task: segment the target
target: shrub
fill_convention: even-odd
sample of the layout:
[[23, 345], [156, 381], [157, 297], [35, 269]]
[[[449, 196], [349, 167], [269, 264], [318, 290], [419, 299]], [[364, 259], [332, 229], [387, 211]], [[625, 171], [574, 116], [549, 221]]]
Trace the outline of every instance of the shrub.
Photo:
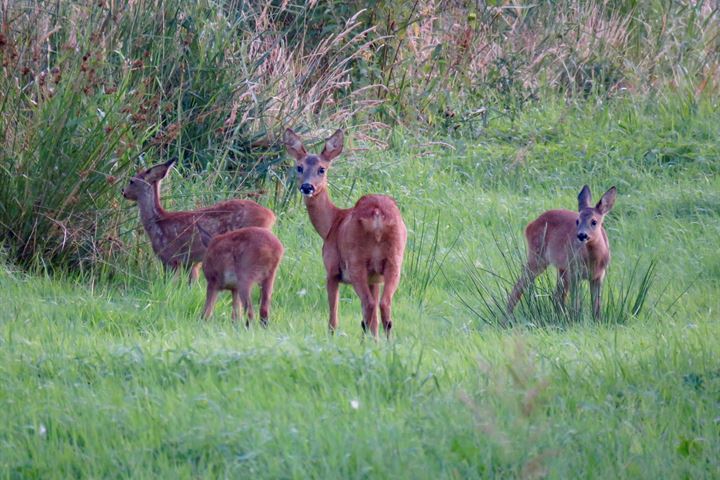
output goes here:
[[0, 236], [11, 258], [27, 266], [39, 260], [48, 265], [75, 266], [108, 258], [121, 245], [116, 228], [126, 217], [118, 205], [119, 189], [113, 185], [130, 173], [142, 152], [150, 159], [179, 155], [186, 168], [227, 170], [237, 180], [267, 178], [278, 161], [277, 133], [286, 125], [301, 122], [307, 124], [331, 114], [328, 124], [341, 124], [368, 106], [361, 91], [350, 93], [349, 69], [353, 61], [373, 44], [353, 17], [342, 21], [319, 37], [308, 19], [317, 11], [300, 3], [275, 6], [273, 2], [186, 2], [172, 0], [160, 3], [147, 1], [99, 2], [13, 3], [5, 14], [0, 45], [2, 59], [0, 111], [0, 159]]

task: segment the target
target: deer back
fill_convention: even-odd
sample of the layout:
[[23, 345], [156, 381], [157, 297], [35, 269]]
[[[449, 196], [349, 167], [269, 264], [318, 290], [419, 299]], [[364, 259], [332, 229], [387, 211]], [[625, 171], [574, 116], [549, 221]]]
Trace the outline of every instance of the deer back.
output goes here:
[[150, 238], [155, 252], [164, 263], [188, 265], [192, 263], [201, 261], [206, 249], [195, 227], [196, 223], [212, 236], [218, 235], [236, 229], [252, 226], [269, 229], [274, 225], [275, 215], [268, 209], [252, 201], [246, 200], [228, 200], [200, 209], [191, 211], [165, 212], [157, 219], [146, 225], [146, 230]]
[[284, 254], [284, 248], [279, 239], [268, 229], [257, 227], [246, 227], [215, 236], [210, 242], [203, 260], [203, 268], [207, 280], [219, 288], [232, 288], [241, 283], [249, 284], [261, 282], [275, 271]]
[[327, 239], [336, 241], [338, 254], [344, 271], [348, 270], [352, 265], [362, 265], [367, 266], [370, 278], [383, 275], [385, 265], [389, 262], [393, 262], [399, 265], [402, 261], [407, 237], [407, 232], [400, 211], [392, 198], [382, 195], [368, 195], [360, 198], [352, 209], [348, 209], [341, 221], [336, 223], [337, 227], [337, 234]]

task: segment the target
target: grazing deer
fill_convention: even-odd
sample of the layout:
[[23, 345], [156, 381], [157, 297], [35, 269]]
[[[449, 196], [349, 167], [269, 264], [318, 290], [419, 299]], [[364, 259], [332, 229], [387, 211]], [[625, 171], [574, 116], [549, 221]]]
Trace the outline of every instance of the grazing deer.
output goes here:
[[556, 298], [561, 305], [565, 303], [569, 289], [582, 279], [589, 279], [594, 319], [600, 319], [600, 297], [602, 284], [610, 258], [610, 247], [603, 223], [604, 217], [613, 207], [616, 197], [616, 190], [614, 186], [607, 191], [596, 205], [592, 207], [590, 188], [585, 184], [578, 197], [578, 212], [566, 210], [548, 210], [526, 226], [525, 233], [528, 249], [528, 261], [520, 278], [510, 294], [508, 302], [508, 312], [512, 313], [525, 288], [550, 265], [554, 265], [558, 271], [558, 280]]
[[[288, 152], [295, 158], [298, 182], [311, 222], [323, 240], [322, 256], [326, 272], [326, 282], [329, 306], [329, 329], [334, 332], [338, 324], [338, 290], [340, 282], [351, 284], [359, 297], [362, 305], [363, 315], [362, 327], [365, 332], [368, 328], [375, 338], [378, 334], [377, 309], [379, 305], [384, 330], [389, 338], [392, 327], [391, 310], [392, 299], [399, 283], [407, 233], [400, 211], [392, 198], [384, 195], [367, 195], [360, 198], [353, 208], [342, 209], [335, 206], [329, 198], [327, 176], [332, 160], [343, 151], [343, 131], [338, 130], [326, 140], [323, 151], [318, 155], [308, 154], [301, 140], [292, 130], [288, 129], [284, 135], [284, 142]], [[380, 297], [380, 283], [385, 286]]]
[[232, 317], [236, 322], [239, 317], [241, 304], [248, 318], [246, 323], [248, 327], [254, 316], [251, 297], [252, 284], [259, 284], [261, 289], [260, 317], [262, 326], [267, 326], [271, 299], [276, 272], [284, 253], [283, 246], [276, 236], [266, 228], [246, 227], [213, 237], [208, 231], [198, 225], [202, 242], [207, 249], [203, 262], [203, 271], [207, 281], [207, 296], [203, 315], [206, 320], [211, 316], [219, 291], [226, 289], [232, 291]]
[[217, 203], [209, 207], [191, 211], [168, 212], [163, 209], [160, 200], [160, 190], [161, 182], [167, 175], [171, 166], [175, 163], [176, 158], [167, 162], [156, 165], [133, 177], [122, 191], [123, 196], [138, 203], [142, 223], [152, 245], [153, 250], [165, 267], [177, 271], [179, 266], [191, 267], [190, 276], [190, 283], [197, 280], [205, 248], [197, 235], [194, 227], [197, 223], [213, 235], [244, 227], [255, 226], [270, 229], [276, 220], [272, 211], [252, 201], [234, 199]]

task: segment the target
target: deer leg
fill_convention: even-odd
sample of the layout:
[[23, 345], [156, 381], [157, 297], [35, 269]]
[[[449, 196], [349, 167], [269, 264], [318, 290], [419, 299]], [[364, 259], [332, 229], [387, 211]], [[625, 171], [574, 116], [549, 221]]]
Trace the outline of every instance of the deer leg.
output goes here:
[[528, 285], [532, 284], [537, 276], [541, 274], [546, 269], [547, 264], [541, 260], [538, 256], [530, 256], [528, 263], [523, 270], [521, 275], [508, 298], [508, 303], [507, 312], [511, 315], [515, 307]]
[[268, 323], [272, 295], [275, 277], [275, 272], [273, 272], [261, 283], [261, 292], [260, 315], [260, 319], [262, 327], [267, 327]]
[[237, 287], [238, 295], [239, 299], [246, 313], [247, 319], [246, 323], [246, 327], [249, 328], [250, 324], [254, 318], [254, 314], [251, 296], [251, 284], [242, 284]]
[[182, 274], [185, 272], [184, 265], [179, 262], [174, 262], [172, 268], [174, 281], [181, 282]]
[[392, 323], [391, 311], [393, 296], [399, 284], [400, 278], [400, 269], [393, 266], [391, 269], [387, 266], [384, 273], [385, 282], [380, 303], [380, 310], [383, 327], [387, 338], [390, 339], [391, 332], [393, 324]]
[[326, 284], [329, 308], [329, 332], [334, 333], [338, 325], [338, 310], [339, 288], [339, 282], [337, 278], [328, 276]]
[[167, 263], [163, 263], [163, 268], [166, 275], [169, 270], [172, 274], [174, 279], [176, 279], [180, 278], [180, 269], [177, 261], [173, 260], [172, 260]]
[[565, 305], [569, 291], [570, 285], [570, 276], [567, 269], [558, 269], [558, 275], [556, 291], [555, 297], [558, 304], [561, 308]]
[[232, 317], [233, 322], [237, 322], [240, 316], [241, 312], [241, 306], [240, 293], [237, 287], [232, 289]]
[[570, 284], [570, 294], [574, 318], [579, 318], [580, 314], [582, 310], [582, 304], [583, 296], [581, 288], [582, 288], [582, 277], [577, 273], [571, 273], [569, 280]]
[[363, 265], [356, 265], [351, 270], [353, 272], [353, 280], [352, 284], [361, 302], [363, 313], [363, 322], [370, 331], [373, 337], [377, 338], [378, 334], [377, 302], [372, 292], [369, 284], [367, 271]]
[[590, 281], [590, 286], [591, 298], [593, 306], [593, 316], [595, 320], [601, 320], [601, 297], [602, 279], [596, 279]]
[[189, 280], [189, 284], [191, 285], [196, 282], [199, 278], [200, 274], [200, 270], [202, 266], [202, 262], [198, 262], [198, 263], [193, 264], [190, 271]]
[[204, 309], [203, 318], [207, 320], [212, 314], [217, 297], [220, 291], [212, 286], [213, 285], [208, 284], [207, 288], [207, 292], [205, 305]]
[[[373, 298], [374, 298], [376, 305], [379, 305], [380, 299], [380, 284], [370, 284], [369, 287]], [[367, 329], [367, 325], [365, 323], [364, 318], [361, 324], [364, 333]]]

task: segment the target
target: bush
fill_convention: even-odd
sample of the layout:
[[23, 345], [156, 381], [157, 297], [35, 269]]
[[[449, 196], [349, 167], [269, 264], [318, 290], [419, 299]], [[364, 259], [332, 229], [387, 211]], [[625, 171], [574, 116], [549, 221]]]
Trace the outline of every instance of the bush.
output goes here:
[[352, 124], [358, 138], [386, 147], [383, 129], [398, 124], [441, 134], [482, 135], [489, 123], [502, 116], [513, 120], [528, 104], [557, 94], [576, 99], [608, 98], [620, 92], [651, 93], [667, 88], [682, 88], [693, 96], [715, 94], [720, 75], [718, 11], [708, 2], [584, 2], [569, 0], [518, 6], [503, 1], [425, 0], [408, 4], [378, 0], [309, 2], [216, 0], [152, 2], [148, 0], [59, 2], [6, 2], [0, 34], [0, 161], [0, 240], [11, 258], [26, 266], [40, 260], [47, 265], [72, 266], [109, 259], [120, 245], [116, 228], [127, 220], [117, 204], [116, 179], [124, 180], [144, 153], [149, 162], [178, 155], [184, 168], [198, 172], [217, 171], [231, 187], [286, 178], [278, 134], [287, 126], [334, 128]]
[[72, 266], [107, 259], [119, 245], [117, 227], [125, 218], [116, 201], [120, 193], [114, 183], [130, 174], [141, 153], [154, 160], [176, 154], [188, 168], [230, 170], [234, 179], [267, 179], [280, 154], [275, 139], [284, 126], [299, 122], [312, 123], [323, 115], [334, 115], [328, 123], [341, 124], [364, 107], [361, 93], [350, 94], [348, 74], [352, 62], [372, 45], [352, 17], [310, 43], [305, 43], [306, 34], [316, 34], [308, 16], [315, 11], [298, 3], [277, 7], [271, 2], [167, 2], [88, 2], [81, 4], [63, 1], [42, 8], [34, 3], [12, 4], [0, 40], [3, 70], [0, 75], [1, 109], [0, 234], [11, 258], [27, 266], [39, 260], [48, 265]]

